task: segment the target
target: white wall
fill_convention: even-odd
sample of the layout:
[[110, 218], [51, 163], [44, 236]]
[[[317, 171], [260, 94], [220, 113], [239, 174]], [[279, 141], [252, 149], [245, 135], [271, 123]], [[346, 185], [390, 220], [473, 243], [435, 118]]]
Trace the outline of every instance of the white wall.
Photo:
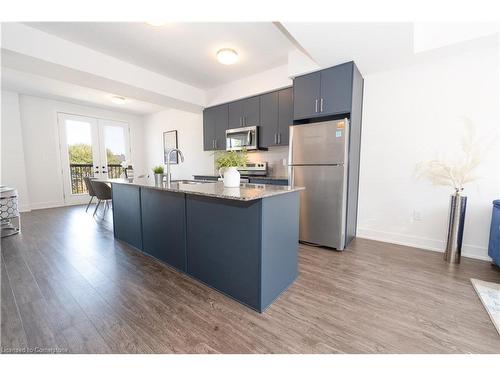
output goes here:
[[207, 106], [210, 106], [223, 103], [234, 100], [278, 89], [292, 85], [292, 81], [288, 75], [288, 65], [283, 65], [236, 81], [211, 89], [207, 93]]
[[[129, 123], [131, 131], [131, 154], [133, 166], [139, 171], [144, 170], [142, 124], [142, 117], [91, 107], [31, 96], [19, 95], [22, 136], [25, 163], [23, 170], [26, 176], [30, 208], [35, 209], [59, 206], [64, 204], [58, 134], [57, 113], [61, 112], [121, 121]], [[6, 159], [2, 158], [2, 167], [7, 163]], [[21, 137], [20, 132], [17, 137]]]
[[[464, 255], [487, 259], [487, 249], [491, 211], [491, 200], [500, 198], [500, 176], [499, 135], [500, 130], [498, 73], [499, 69], [498, 46], [452, 57], [437, 59], [406, 68], [365, 76], [362, 146], [358, 226], [358, 236], [442, 251], [445, 245], [450, 188], [435, 186], [425, 180], [416, 180], [414, 174], [415, 165], [420, 161], [432, 159], [444, 153], [451, 153], [458, 148], [463, 127], [462, 116], [466, 116], [473, 120], [481, 134], [489, 139], [492, 144], [478, 171], [480, 179], [466, 186], [465, 192], [468, 198], [463, 251]], [[421, 213], [421, 221], [412, 220], [414, 210]]]
[[17, 189], [19, 196], [19, 210], [24, 211], [29, 210], [29, 198], [25, 170], [25, 162], [24, 149], [22, 139], [22, 133], [19, 104], [19, 97], [17, 93], [2, 90], [1, 95], [1, 185], [6, 185]]
[[194, 174], [214, 174], [214, 154], [210, 151], [203, 151], [203, 122], [201, 113], [197, 114], [178, 110], [165, 110], [145, 117], [145, 128], [144, 139], [146, 168], [146, 172], [152, 177], [151, 169], [155, 166], [164, 164], [163, 149], [163, 132], [173, 130], [177, 130], [178, 134], [178, 148], [183, 152], [185, 160], [177, 165], [172, 165], [171, 173], [173, 179], [192, 179]]

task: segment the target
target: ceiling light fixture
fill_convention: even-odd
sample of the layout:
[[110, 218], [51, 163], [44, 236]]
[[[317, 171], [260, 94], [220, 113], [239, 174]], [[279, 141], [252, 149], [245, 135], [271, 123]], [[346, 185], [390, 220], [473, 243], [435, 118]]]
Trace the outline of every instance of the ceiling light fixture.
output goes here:
[[149, 21], [145, 23], [149, 24], [147, 25], [158, 27], [165, 25], [168, 22], [160, 21]]
[[112, 96], [111, 99], [112, 102], [116, 104], [124, 104], [126, 100], [124, 97], [116, 96]]
[[217, 53], [217, 59], [220, 63], [225, 65], [229, 65], [233, 64], [237, 62], [239, 57], [237, 52], [235, 50], [228, 48], [223, 48], [225, 49], [220, 49]]

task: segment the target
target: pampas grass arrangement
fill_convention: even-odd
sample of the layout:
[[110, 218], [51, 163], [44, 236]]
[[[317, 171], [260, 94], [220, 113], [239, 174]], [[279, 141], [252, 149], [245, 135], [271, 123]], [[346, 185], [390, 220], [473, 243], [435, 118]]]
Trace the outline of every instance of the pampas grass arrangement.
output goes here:
[[482, 154], [485, 148], [483, 143], [476, 133], [476, 128], [473, 122], [469, 118], [464, 118], [465, 128], [461, 143], [461, 150], [457, 154], [455, 158], [446, 160], [429, 160], [418, 163], [416, 167], [416, 173], [418, 178], [427, 178], [435, 185], [448, 186], [452, 187], [457, 194], [464, 190], [464, 185], [478, 179], [474, 173], [481, 161]]

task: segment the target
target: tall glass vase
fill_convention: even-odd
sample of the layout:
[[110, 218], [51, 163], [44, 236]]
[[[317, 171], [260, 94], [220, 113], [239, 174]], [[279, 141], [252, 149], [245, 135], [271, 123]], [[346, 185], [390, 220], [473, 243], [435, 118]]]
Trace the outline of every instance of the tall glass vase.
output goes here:
[[449, 263], [454, 263], [456, 264], [460, 263], [462, 243], [464, 227], [466, 209], [467, 197], [460, 194], [460, 191], [458, 191], [450, 197], [450, 205], [448, 225], [448, 231], [447, 242], [444, 256], [444, 260]]

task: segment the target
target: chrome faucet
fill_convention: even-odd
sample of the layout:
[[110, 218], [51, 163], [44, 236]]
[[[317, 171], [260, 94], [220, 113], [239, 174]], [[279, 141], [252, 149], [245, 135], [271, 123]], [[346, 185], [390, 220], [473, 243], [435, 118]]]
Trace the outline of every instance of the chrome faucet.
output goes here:
[[170, 188], [171, 184], [170, 160], [170, 156], [172, 153], [173, 152], [177, 152], [181, 162], [184, 162], [184, 158], [182, 152], [178, 149], [174, 148], [169, 151], [167, 155], [167, 187]]

